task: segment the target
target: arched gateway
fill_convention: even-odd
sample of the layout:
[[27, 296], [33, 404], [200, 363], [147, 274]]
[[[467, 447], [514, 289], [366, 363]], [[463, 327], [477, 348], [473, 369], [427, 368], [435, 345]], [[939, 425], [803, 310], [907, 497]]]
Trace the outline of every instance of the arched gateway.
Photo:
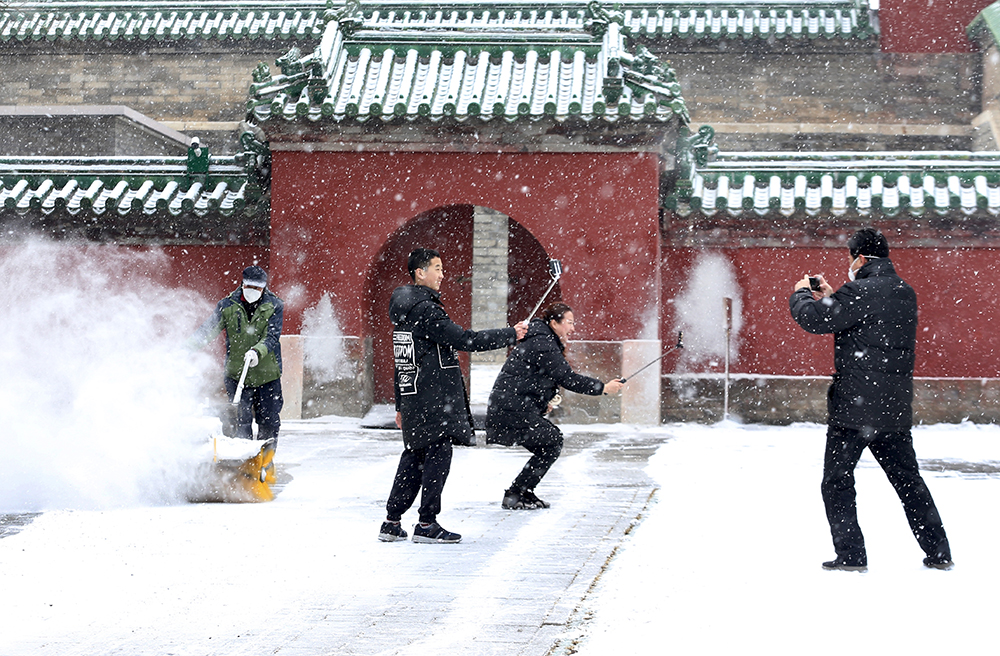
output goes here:
[[[392, 16], [366, 18], [353, 6], [329, 24], [321, 46], [311, 55], [293, 53], [279, 61], [281, 76], [259, 69], [251, 95], [251, 116], [268, 136], [272, 157], [271, 268], [276, 284], [295, 291], [287, 300], [288, 333], [298, 331], [297, 317], [327, 293], [346, 333], [384, 340], [385, 291], [405, 280], [403, 252], [416, 243], [440, 249], [451, 274], [443, 291], [454, 316], [468, 325], [468, 294], [461, 279], [471, 273], [474, 208], [489, 208], [509, 218], [526, 245], [537, 242], [532, 261], [508, 247], [508, 271], [546, 280], [546, 256], [563, 263], [562, 296], [584, 319], [579, 335], [609, 353], [604, 362], [610, 373], [621, 371], [622, 361], [659, 355], [660, 178], [673, 167], [671, 151], [688, 116], [671, 70], [647, 55], [627, 52], [617, 24], [592, 11], [587, 21], [575, 20], [538, 29], [534, 22], [496, 24], [476, 21], [409, 22]], [[632, 386], [620, 409], [632, 420], [659, 421], [658, 382], [653, 375], [647, 388]], [[385, 399], [389, 373], [380, 355], [375, 357], [376, 396]], [[534, 303], [512, 295], [508, 307]]]

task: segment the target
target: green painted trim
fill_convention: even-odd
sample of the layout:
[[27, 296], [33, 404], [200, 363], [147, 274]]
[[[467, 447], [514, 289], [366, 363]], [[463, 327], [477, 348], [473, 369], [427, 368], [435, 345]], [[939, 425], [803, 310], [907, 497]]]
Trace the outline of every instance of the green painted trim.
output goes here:
[[982, 49], [988, 48], [992, 44], [1000, 43], [1000, 7], [1000, 2], [996, 2], [981, 11], [966, 28], [966, 32], [970, 40], [979, 43]]

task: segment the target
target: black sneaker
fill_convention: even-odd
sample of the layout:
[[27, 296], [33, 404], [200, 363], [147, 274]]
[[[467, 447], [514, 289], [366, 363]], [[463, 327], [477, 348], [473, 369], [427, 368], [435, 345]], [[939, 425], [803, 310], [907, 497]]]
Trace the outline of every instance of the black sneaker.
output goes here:
[[535, 508], [549, 508], [551, 504], [545, 501], [540, 499], [534, 494], [533, 490], [526, 490], [521, 493], [522, 500], [534, 504]]
[[382, 523], [378, 538], [380, 541], [387, 542], [402, 541], [407, 539], [408, 535], [406, 531], [401, 526], [400, 522], [394, 522], [386, 521]]
[[534, 509], [534, 505], [527, 502], [523, 499], [521, 493], [511, 489], [505, 491], [501, 505], [503, 509], [511, 510]]
[[927, 567], [942, 570], [948, 570], [952, 568], [954, 564], [950, 557], [942, 554], [937, 554], [927, 557], [923, 560], [923, 564]]
[[855, 559], [849, 560], [839, 557], [834, 560], [822, 563], [822, 567], [827, 570], [852, 571], [863, 572], [867, 572], [867, 565], [865, 560], [861, 559]]
[[414, 543], [458, 543], [463, 539], [461, 535], [447, 531], [436, 522], [426, 525], [420, 524], [414, 525], [413, 535], [412, 539]]

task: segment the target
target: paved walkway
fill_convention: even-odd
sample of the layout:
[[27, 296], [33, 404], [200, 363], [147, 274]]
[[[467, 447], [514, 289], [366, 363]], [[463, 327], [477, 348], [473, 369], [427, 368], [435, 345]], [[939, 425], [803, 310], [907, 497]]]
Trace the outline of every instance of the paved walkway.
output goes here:
[[[536, 511], [505, 511], [499, 506], [503, 491], [529, 456], [524, 449], [482, 446], [456, 449], [440, 522], [463, 536], [461, 545], [379, 543], [377, 535], [402, 442], [398, 430], [360, 429], [357, 421], [331, 420], [285, 423], [277, 452], [278, 494], [273, 502], [261, 504], [189, 504], [64, 511], [5, 517], [0, 526], [0, 613], [8, 624], [0, 638], [3, 656], [214, 655], [275, 654], [285, 656], [428, 654], [555, 656], [574, 652], [573, 640], [588, 612], [588, 595], [612, 556], [655, 493], [643, 469], [648, 457], [670, 433], [619, 426], [568, 431], [565, 452], [537, 490], [553, 507]], [[408, 532], [416, 520], [415, 508], [403, 517]]]
[[[321, 654], [443, 653], [540, 656], [574, 652], [563, 633], [585, 614], [587, 594], [655, 491], [653, 484], [642, 471], [664, 434], [646, 437], [633, 429], [631, 433], [569, 432], [563, 456], [544, 482], [544, 491], [554, 507], [540, 511], [510, 512], [499, 507], [503, 486], [492, 485], [484, 491], [486, 500], [455, 501], [456, 492], [468, 489], [466, 483], [454, 480], [481, 466], [483, 471], [503, 470], [499, 480], [511, 479], [527, 457], [525, 450], [485, 447], [457, 449], [441, 520], [446, 527], [464, 533], [460, 545], [416, 545], [409, 542], [377, 545], [383, 552], [419, 558], [411, 570], [391, 564], [393, 584], [371, 598], [341, 599], [330, 605], [308, 603], [304, 611], [311, 617], [296, 619], [302, 633], [274, 650], [276, 654], [311, 656]], [[352, 436], [339, 433], [337, 443], [359, 445], [341, 455], [347, 459], [387, 458], [394, 464], [399, 449], [398, 432], [360, 429]], [[290, 441], [324, 440], [325, 429], [302, 424], [292, 430]], [[390, 478], [376, 482], [387, 494]], [[376, 525], [373, 520], [371, 540], [375, 540]], [[414, 521], [412, 510], [403, 521]], [[385, 497], [375, 503], [380, 511]]]

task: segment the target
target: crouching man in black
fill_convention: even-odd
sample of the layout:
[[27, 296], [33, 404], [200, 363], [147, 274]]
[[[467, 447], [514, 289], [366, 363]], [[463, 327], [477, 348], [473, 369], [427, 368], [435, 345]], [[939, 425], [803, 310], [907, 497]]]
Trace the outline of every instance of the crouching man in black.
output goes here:
[[487, 443], [522, 446], [533, 454], [504, 495], [501, 506], [506, 509], [529, 509], [548, 508], [550, 504], [538, 498], [533, 491], [561, 453], [563, 437], [559, 429], [545, 417], [560, 385], [568, 390], [587, 395], [616, 394], [623, 384], [616, 379], [603, 383], [597, 379], [574, 373], [564, 356], [566, 340], [575, 329], [573, 312], [566, 304], [556, 303], [546, 309], [540, 318], [531, 321], [526, 336], [508, 357], [494, 385], [489, 399], [486, 426]]
[[911, 529], [925, 555], [924, 565], [943, 570], [952, 567], [949, 543], [932, 496], [920, 474], [911, 438], [914, 357], [917, 320], [917, 300], [913, 289], [897, 275], [890, 260], [887, 239], [875, 229], [867, 228], [857, 231], [849, 240], [849, 282], [836, 291], [819, 275], [820, 291], [811, 291], [808, 276], [797, 283], [790, 299], [791, 314], [797, 323], [812, 334], [834, 333], [835, 374], [828, 395], [828, 426], [822, 492], [837, 558], [822, 565], [825, 569], [863, 571], [867, 565], [865, 542], [857, 518], [854, 470], [866, 446], [883, 469], [901, 501]]
[[450, 470], [453, 444], [475, 445], [474, 429], [463, 377], [456, 351], [488, 351], [512, 345], [528, 331], [524, 322], [508, 328], [477, 331], [465, 330], [450, 320], [440, 299], [439, 289], [444, 276], [442, 261], [436, 250], [420, 248], [409, 254], [408, 268], [413, 284], [399, 287], [391, 295], [389, 313], [395, 328], [393, 335], [395, 375], [396, 424], [403, 432], [404, 448], [387, 504], [387, 517], [380, 530], [379, 540], [388, 542], [407, 539], [407, 533], [401, 526], [402, 515], [411, 507], [420, 491], [419, 523], [414, 527], [413, 541], [420, 543], [458, 543], [462, 535], [447, 531], [437, 523], [443, 489]]

